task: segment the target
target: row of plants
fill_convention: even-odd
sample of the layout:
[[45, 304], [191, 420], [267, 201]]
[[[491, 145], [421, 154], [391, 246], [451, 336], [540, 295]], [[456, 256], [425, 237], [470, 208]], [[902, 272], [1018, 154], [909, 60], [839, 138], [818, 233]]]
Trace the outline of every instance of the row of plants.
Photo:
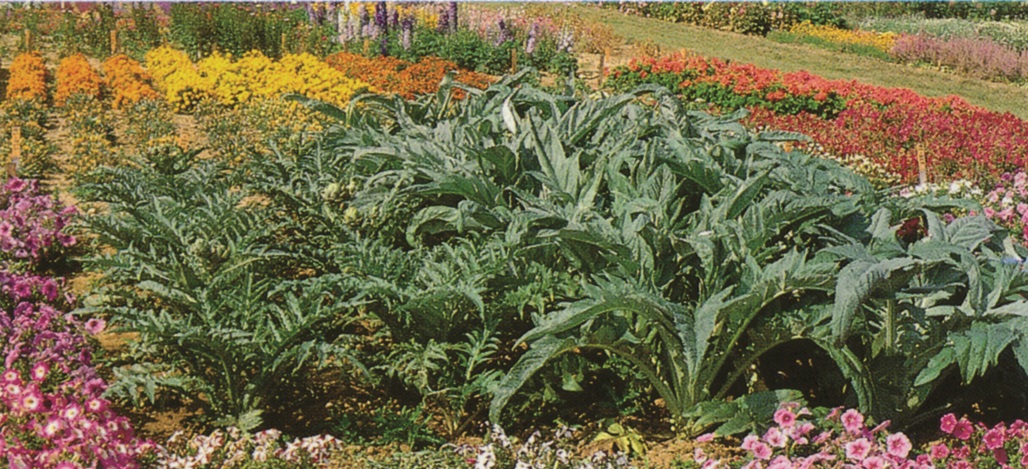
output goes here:
[[679, 460], [677, 467], [725, 468], [740, 467], [751, 469], [761, 467], [838, 467], [886, 468], [893, 467], [925, 468], [944, 467], [958, 469], [993, 467], [1013, 467], [1028, 465], [1028, 424], [1018, 419], [1007, 425], [1001, 422], [993, 426], [973, 422], [950, 413], [941, 416], [938, 428], [941, 438], [921, 448], [915, 447], [903, 432], [889, 432], [889, 421], [875, 425], [856, 409], [809, 409], [797, 403], [786, 403], [775, 412], [772, 425], [762, 434], [749, 434], [739, 447], [742, 455], [726, 457], [709, 454], [704, 450], [714, 438], [710, 435], [699, 438], [700, 447], [696, 448], [691, 459]]
[[[595, 98], [550, 95], [518, 83], [514, 77], [455, 102], [445, 82], [443, 92], [417, 99], [363, 98], [341, 110], [318, 104], [338, 122], [298, 151], [258, 154], [238, 168], [184, 153], [145, 156], [132, 166], [102, 169], [80, 192], [81, 199], [110, 207], [88, 221], [102, 244], [115, 247], [87, 263], [103, 275], [94, 303], [118, 327], [137, 334], [111, 391], [126, 402], [163, 400], [137, 393], [142, 388], [200, 403], [208, 420], [253, 430], [293, 418], [308, 405], [325, 409], [324, 397], [303, 389], [328, 372], [342, 382], [392, 390], [426, 417], [413, 423], [449, 439], [469, 432], [487, 409], [493, 422], [523, 424], [572, 409], [576, 402], [612, 401], [615, 417], [629, 400], [659, 398], [677, 433], [696, 435], [714, 427], [720, 435], [761, 428], [782, 401], [795, 399], [799, 388], [824, 401], [851, 403], [873, 417], [905, 427], [939, 415], [938, 401], [969, 409], [966, 399], [987, 399], [962, 385], [984, 380], [1014, 386], [1023, 381], [1020, 316], [1026, 285], [1021, 266], [1005, 261], [1026, 255], [984, 216], [942, 216], [953, 209], [981, 210], [975, 203], [943, 197], [891, 197], [836, 163], [779, 147], [799, 134], [748, 131], [736, 119], [685, 113], [677, 99], [658, 91], [646, 102], [632, 94]], [[782, 372], [788, 347], [824, 365], [816, 373], [832, 377], [816, 384]], [[305, 431], [321, 431], [332, 422], [311, 422]]]
[[138, 60], [143, 60], [145, 53], [162, 44], [172, 43], [196, 62], [217, 52], [238, 57], [255, 50], [272, 59], [280, 59], [287, 55], [308, 53], [321, 58], [342, 50], [367, 56], [390, 55], [415, 63], [426, 56], [439, 56], [466, 69], [498, 74], [511, 70], [513, 49], [519, 52], [518, 64], [556, 73], [569, 74], [577, 67], [572, 45], [579, 42], [587, 52], [601, 52], [612, 45], [614, 36], [609, 28], [586, 23], [567, 9], [559, 16], [559, 23], [539, 11], [526, 19], [524, 7], [508, 11], [464, 5], [410, 5], [383, 2], [352, 2], [349, 9], [331, 2], [296, 5], [198, 3], [134, 6], [123, 4], [74, 7], [64, 10], [41, 6], [7, 7], [0, 31], [20, 33], [22, 27], [45, 42], [40, 47], [65, 55], [83, 52], [94, 57], [105, 58], [112, 54], [110, 31], [118, 30], [119, 50]]
[[955, 18], [941, 19], [928, 19], [921, 17], [887, 17], [871, 16], [861, 20], [857, 27], [863, 30], [915, 35], [922, 34], [941, 39], [963, 38], [968, 39], [986, 38], [1006, 47], [1019, 52], [1028, 49], [1028, 24], [1024, 21], [979, 21]]
[[[22, 174], [37, 176], [54, 168], [53, 154], [55, 150], [45, 137], [48, 122], [47, 103], [47, 80], [49, 75], [41, 55], [35, 54], [20, 54], [11, 64], [4, 99], [0, 104], [0, 152], [5, 166], [13, 166]], [[15, 155], [13, 149], [15, 132], [20, 135], [20, 155]], [[11, 161], [16, 157], [19, 161]]]
[[[381, 93], [397, 94], [406, 99], [413, 99], [417, 96], [436, 92], [439, 84], [448, 72], [460, 70], [456, 64], [433, 56], [426, 56], [416, 63], [412, 63], [388, 56], [379, 56], [367, 58], [362, 55], [340, 52], [326, 58], [325, 63], [353, 79], [368, 83]], [[469, 71], [459, 71], [454, 78], [460, 83], [484, 90], [492, 80], [489, 76]]]
[[859, 54], [895, 62], [939, 67], [972, 77], [999, 81], [1022, 82], [1028, 75], [1028, 52], [1011, 48], [986, 37], [956, 37], [944, 38], [921, 33], [913, 34], [842, 29], [832, 26], [816, 26], [809, 23], [800, 23], [785, 31], [777, 31], [769, 34], [768, 38], [779, 42], [790, 43], [805, 43], [828, 49]]
[[0, 387], [0, 459], [11, 467], [138, 467], [138, 457], [149, 452], [155, 445], [134, 436], [132, 423], [114, 412], [104, 394], [107, 384], [100, 376], [93, 361], [94, 337], [105, 328], [104, 320], [94, 318], [85, 320], [69, 313], [77, 301], [67, 290], [60, 274], [68, 269], [67, 252], [76, 246], [76, 238], [68, 233], [75, 209], [62, 207], [54, 198], [40, 190], [38, 182], [10, 178], [0, 189], [0, 330], [5, 338], [0, 349], [5, 358]]
[[806, 133], [827, 153], [841, 157], [861, 155], [897, 174], [907, 183], [917, 181], [919, 170], [919, 154], [926, 160], [929, 178], [948, 180], [964, 177], [981, 182], [983, 186], [997, 181], [1000, 175], [1023, 167], [1028, 143], [1028, 126], [1014, 115], [991, 112], [971, 105], [956, 97], [926, 98], [906, 89], [886, 88], [842, 80], [827, 80], [803, 71], [787, 73], [687, 54], [675, 54], [658, 59], [650, 58], [637, 59], [612, 71], [607, 84], [618, 91], [644, 83], [666, 84], [689, 101], [699, 100], [722, 109], [750, 108], [754, 112], [746, 120], [751, 125]]
[[[779, 4], [760, 5], [744, 2], [620, 2], [609, 6], [625, 13], [656, 18], [671, 22], [681, 22], [746, 34], [765, 35], [772, 31], [785, 31], [798, 23], [809, 22], [817, 26], [830, 26], [838, 28], [854, 26], [862, 21], [887, 22], [922, 21], [926, 18], [932, 21], [942, 19], [941, 23], [958, 20], [962, 22], [992, 22], [1028, 19], [1028, 8], [1021, 2], [847, 2], [791, 2]], [[882, 31], [911, 32], [908, 27], [906, 31], [881, 28]]]
[[429, 16], [412, 14], [408, 9], [380, 2], [355, 4], [355, 10], [350, 11], [339, 37], [345, 51], [371, 56], [391, 56], [413, 62], [420, 61], [424, 56], [434, 55], [453, 62], [462, 68], [493, 74], [502, 74], [511, 70], [515, 54], [520, 54], [517, 65], [534, 67], [540, 70], [567, 75], [577, 70], [577, 62], [572, 52], [574, 37], [573, 26], [580, 23], [566, 21], [559, 26], [545, 17], [534, 19], [519, 18], [511, 12], [467, 6], [462, 10], [455, 1], [443, 6], [437, 15]]

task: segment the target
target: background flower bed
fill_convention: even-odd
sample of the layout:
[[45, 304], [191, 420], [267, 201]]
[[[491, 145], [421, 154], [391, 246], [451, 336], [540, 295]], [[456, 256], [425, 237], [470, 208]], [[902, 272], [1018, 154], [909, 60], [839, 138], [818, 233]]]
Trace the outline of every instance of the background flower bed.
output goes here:
[[992, 112], [972, 106], [957, 97], [925, 98], [907, 89], [891, 89], [860, 84], [854, 81], [828, 80], [803, 72], [783, 73], [742, 64], [730, 64], [693, 55], [671, 55], [659, 59], [643, 58], [613, 70], [607, 84], [615, 89], [626, 89], [641, 83], [656, 83], [668, 85], [687, 100], [700, 100], [723, 109], [746, 107], [754, 111], [747, 121], [753, 125], [807, 133], [829, 153], [838, 156], [863, 155], [909, 182], [918, 178], [918, 154], [924, 155], [930, 177], [944, 180], [965, 177], [987, 183], [998, 180], [999, 174], [1023, 168], [1028, 150], [1028, 124], [1012, 115]]

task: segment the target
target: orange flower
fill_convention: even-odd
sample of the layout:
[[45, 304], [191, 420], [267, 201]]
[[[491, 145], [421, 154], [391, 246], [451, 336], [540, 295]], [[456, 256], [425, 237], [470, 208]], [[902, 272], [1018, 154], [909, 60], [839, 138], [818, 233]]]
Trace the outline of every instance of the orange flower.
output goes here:
[[47, 97], [46, 86], [47, 71], [42, 57], [39, 52], [34, 51], [27, 53], [22, 53], [15, 58], [10, 67], [10, 73], [6, 95], [7, 99], [39, 100], [45, 101]]
[[[370, 58], [341, 51], [324, 59], [327, 64], [351, 78], [370, 83], [381, 92], [397, 94], [406, 99], [411, 99], [418, 95], [434, 93], [446, 73], [453, 70], [459, 70], [456, 64], [433, 56], [428, 56], [413, 64], [393, 57], [380, 57]], [[492, 82], [488, 76], [474, 72], [460, 70], [455, 78], [458, 82], [481, 89], [486, 87]], [[456, 93], [457, 98], [461, 97], [462, 93]]]
[[112, 96], [112, 107], [118, 109], [145, 99], [159, 100], [161, 95], [151, 86], [151, 77], [143, 68], [140, 63], [123, 54], [119, 54], [109, 58], [103, 63], [102, 67], [105, 79], [104, 83]]
[[57, 87], [54, 97], [55, 104], [62, 107], [70, 96], [76, 94], [86, 95], [99, 100], [101, 89], [101, 79], [99, 75], [90, 65], [83, 54], [76, 54], [63, 59], [58, 66], [56, 74]]

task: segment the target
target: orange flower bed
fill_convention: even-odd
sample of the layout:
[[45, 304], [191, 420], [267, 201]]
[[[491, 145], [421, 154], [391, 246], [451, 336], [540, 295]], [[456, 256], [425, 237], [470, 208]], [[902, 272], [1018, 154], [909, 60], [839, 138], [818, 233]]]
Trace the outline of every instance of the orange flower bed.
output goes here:
[[[328, 57], [324, 60], [328, 65], [340, 71], [349, 77], [370, 83], [381, 92], [397, 94], [406, 99], [411, 99], [418, 95], [434, 93], [445, 74], [452, 70], [459, 70], [457, 64], [435, 57], [429, 56], [414, 64], [392, 57], [381, 57], [369, 58], [356, 54], [341, 52]], [[460, 70], [457, 75], [457, 81], [466, 85], [478, 88], [485, 88], [492, 82], [488, 76], [479, 73]]]
[[37, 100], [45, 101], [47, 97], [46, 83], [47, 71], [42, 57], [39, 52], [23, 53], [17, 56], [12, 63], [9, 71], [10, 73], [6, 94], [6, 99]]
[[161, 96], [151, 85], [151, 77], [143, 68], [140, 63], [123, 54], [119, 54], [109, 58], [103, 63], [102, 67], [105, 78], [105, 84], [112, 97], [112, 107], [118, 109], [145, 99], [159, 100]]
[[62, 107], [70, 96], [77, 94], [88, 96], [96, 99], [100, 98], [102, 80], [99, 75], [90, 65], [83, 54], [75, 54], [61, 60], [56, 72], [57, 87], [54, 97], [55, 104]]

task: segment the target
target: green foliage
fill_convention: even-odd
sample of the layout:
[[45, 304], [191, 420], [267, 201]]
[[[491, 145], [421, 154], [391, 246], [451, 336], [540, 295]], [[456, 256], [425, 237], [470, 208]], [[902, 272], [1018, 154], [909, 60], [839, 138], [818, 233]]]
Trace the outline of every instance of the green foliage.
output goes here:
[[[893, 419], [902, 424], [917, 418], [917, 411], [950, 373], [957, 373], [966, 385], [998, 364], [1000, 354], [1011, 349], [1024, 370], [1028, 370], [1026, 331], [1023, 313], [1028, 292], [1028, 276], [1015, 261], [1025, 254], [1016, 252], [1005, 231], [984, 217], [965, 217], [946, 224], [932, 211], [902, 206], [878, 210], [864, 233], [823, 252], [844, 265], [839, 275], [830, 324], [837, 348], [832, 353], [843, 371], [852, 378], [862, 408], [870, 410], [877, 419]], [[906, 239], [898, 234], [908, 234], [914, 233]]]
[[[207, 418], [254, 426], [260, 412], [275, 404], [278, 390], [313, 368], [352, 362], [345, 331], [355, 305], [354, 294], [345, 283], [331, 278], [307, 278], [288, 272], [290, 253], [275, 247], [276, 227], [261, 208], [244, 202], [245, 195], [237, 190], [238, 180], [216, 164], [195, 162], [195, 152], [179, 157], [155, 154], [131, 167], [102, 169], [94, 178], [98, 182], [81, 187], [82, 200], [108, 203], [109, 213], [92, 217], [88, 223], [101, 242], [114, 250], [87, 261], [91, 268], [104, 271], [103, 287], [98, 293], [97, 306], [110, 313], [116, 327], [139, 334], [140, 347], [135, 347], [132, 361], [140, 366], [120, 370], [121, 386], [132, 398], [140, 385], [152, 401], [155, 386], [171, 384], [205, 406]], [[152, 375], [155, 366], [164, 370], [164, 375], [139, 378], [138, 373]]]
[[268, 57], [277, 58], [282, 57], [282, 35], [290, 32], [291, 25], [299, 21], [298, 15], [306, 15], [305, 10], [295, 10], [291, 12], [286, 8], [257, 8], [253, 10], [229, 3], [174, 3], [170, 9], [171, 24], [170, 39], [184, 48], [194, 61], [209, 55], [215, 50], [231, 54], [238, 57], [251, 50], [258, 50]]

